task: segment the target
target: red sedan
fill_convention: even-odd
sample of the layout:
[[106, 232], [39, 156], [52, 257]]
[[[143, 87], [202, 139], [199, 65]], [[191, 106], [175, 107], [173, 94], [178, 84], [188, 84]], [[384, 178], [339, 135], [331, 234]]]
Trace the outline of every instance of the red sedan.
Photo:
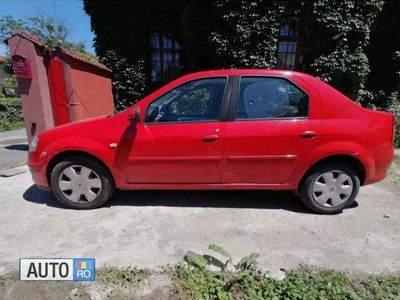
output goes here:
[[184, 76], [170, 83], [146, 97], [132, 107], [118, 114], [64, 125], [39, 134], [30, 145], [29, 164], [35, 184], [43, 188], [50, 188], [61, 203], [71, 208], [86, 209], [100, 207], [111, 197], [115, 188], [128, 190], [145, 189], [236, 189], [289, 190], [298, 191], [301, 200], [313, 211], [321, 213], [336, 213], [351, 205], [357, 196], [360, 185], [367, 185], [383, 179], [394, 157], [393, 143], [394, 127], [394, 116], [387, 113], [364, 109], [327, 84], [309, 75], [297, 72], [273, 70], [220, 70], [196, 73]]

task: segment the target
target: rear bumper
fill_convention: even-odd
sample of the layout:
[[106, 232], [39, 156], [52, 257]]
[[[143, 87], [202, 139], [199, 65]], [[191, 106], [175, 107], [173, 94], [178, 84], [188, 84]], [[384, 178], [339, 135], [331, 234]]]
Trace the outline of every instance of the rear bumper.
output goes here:
[[389, 148], [380, 149], [373, 152], [373, 157], [370, 163], [371, 165], [369, 169], [366, 173], [366, 177], [364, 183], [366, 185], [374, 183], [382, 180], [386, 177], [391, 164], [395, 158], [394, 147], [387, 147]]

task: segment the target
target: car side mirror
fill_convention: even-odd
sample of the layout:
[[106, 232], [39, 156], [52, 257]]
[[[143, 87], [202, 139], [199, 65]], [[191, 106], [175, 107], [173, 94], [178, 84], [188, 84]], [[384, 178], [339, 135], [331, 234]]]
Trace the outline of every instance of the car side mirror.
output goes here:
[[133, 123], [137, 123], [140, 122], [140, 109], [139, 107], [135, 107], [135, 108], [130, 110], [128, 113], [128, 120]]

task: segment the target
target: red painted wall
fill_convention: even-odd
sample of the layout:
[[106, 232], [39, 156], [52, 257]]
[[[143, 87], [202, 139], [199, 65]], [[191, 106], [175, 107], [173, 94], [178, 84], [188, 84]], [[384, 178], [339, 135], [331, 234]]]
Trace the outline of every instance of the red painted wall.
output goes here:
[[15, 31], [6, 42], [9, 46], [11, 55], [18, 55], [28, 62], [30, 75], [18, 78], [18, 85], [22, 100], [23, 115], [29, 143], [34, 135], [59, 125], [88, 118], [111, 114], [114, 110], [114, 104], [112, 90], [112, 71], [100, 63], [91, 61], [77, 53], [59, 48], [49, 49], [35, 37], [22, 31]]
[[114, 108], [111, 81], [111, 79], [103, 76], [93, 76], [93, 73], [89, 73], [88, 71], [72, 67], [71, 65], [72, 79], [72, 83], [75, 95], [80, 102], [80, 107], [81, 119], [84, 119], [113, 113]]
[[69, 120], [74, 121], [106, 115], [113, 113], [114, 107], [111, 78], [113, 73], [103, 65], [90, 62], [81, 57], [77, 54], [59, 48], [52, 52], [53, 57], [52, 60], [60, 60], [62, 63], [62, 70], [65, 86], [65, 95], [69, 108]]

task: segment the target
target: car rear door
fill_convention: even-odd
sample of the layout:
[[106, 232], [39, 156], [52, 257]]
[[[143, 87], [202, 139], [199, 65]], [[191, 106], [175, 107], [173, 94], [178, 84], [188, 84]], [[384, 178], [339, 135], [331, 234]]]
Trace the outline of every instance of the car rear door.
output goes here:
[[185, 83], [151, 102], [149, 106], [145, 108], [145, 120], [137, 124], [135, 134], [125, 166], [126, 176], [129, 183], [220, 183], [222, 152], [222, 144], [225, 132], [225, 122], [220, 122], [220, 116], [227, 92], [228, 76], [196, 79]]
[[268, 76], [254, 76], [250, 74], [245, 76], [237, 77], [232, 99], [231, 116], [232, 121], [227, 123], [224, 146], [224, 161], [221, 178], [222, 183], [248, 183], [281, 184], [288, 181], [295, 168], [303, 156], [320, 142], [321, 136], [321, 122], [319, 118], [319, 97], [310, 87], [302, 86], [298, 82], [294, 82], [295, 78], [288, 78]]

